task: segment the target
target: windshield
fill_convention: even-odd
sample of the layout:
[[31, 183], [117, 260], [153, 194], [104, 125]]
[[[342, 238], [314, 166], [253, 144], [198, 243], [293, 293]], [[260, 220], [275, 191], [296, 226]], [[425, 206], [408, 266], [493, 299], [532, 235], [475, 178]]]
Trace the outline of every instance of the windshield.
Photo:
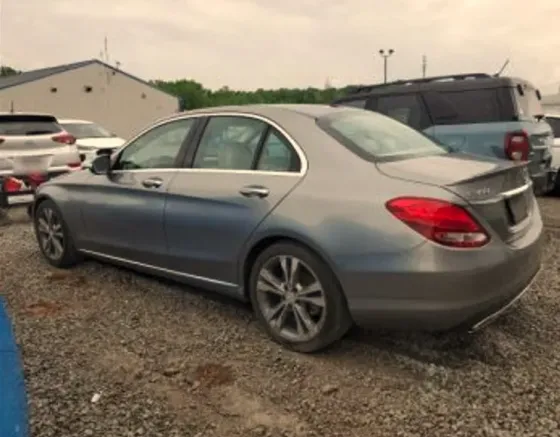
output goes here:
[[437, 144], [427, 136], [402, 123], [391, 118], [371, 111], [360, 111], [348, 110], [317, 119], [318, 125], [342, 144], [363, 158], [370, 161], [381, 161], [405, 159], [420, 156], [429, 155], [446, 154], [450, 151], [446, 146]]
[[62, 127], [69, 133], [78, 139], [89, 138], [104, 138], [113, 137], [113, 134], [102, 127], [96, 124], [92, 123], [62, 123]]

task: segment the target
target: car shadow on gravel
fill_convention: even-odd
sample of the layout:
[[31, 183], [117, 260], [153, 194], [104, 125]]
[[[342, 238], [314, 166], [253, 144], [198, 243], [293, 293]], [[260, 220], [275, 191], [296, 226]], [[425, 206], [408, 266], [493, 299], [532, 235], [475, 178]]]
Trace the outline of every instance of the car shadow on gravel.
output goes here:
[[[463, 369], [478, 363], [488, 366], [506, 368], [510, 366], [508, 353], [504, 353], [502, 345], [505, 336], [519, 342], [531, 341], [537, 343], [543, 343], [541, 336], [543, 324], [551, 323], [553, 319], [536, 315], [522, 302], [479, 333], [471, 334], [455, 331], [440, 333], [404, 332], [364, 329], [355, 327], [339, 342], [324, 351], [314, 355], [317, 358], [344, 363], [351, 360], [354, 365], [358, 361], [371, 362], [372, 358], [393, 367], [395, 360], [413, 363], [410, 367], [415, 368], [417, 364], [437, 366], [450, 369]], [[230, 319], [232, 324], [245, 322], [249, 325], [257, 325], [250, 304], [212, 291], [184, 286], [185, 292], [205, 301], [217, 304], [215, 308], [223, 318]], [[131, 274], [162, 284], [174, 294], [183, 287], [174, 281], [131, 270], [125, 267], [117, 267], [113, 265], [107, 267], [122, 271], [124, 279]], [[540, 326], [535, 330], [530, 328]]]

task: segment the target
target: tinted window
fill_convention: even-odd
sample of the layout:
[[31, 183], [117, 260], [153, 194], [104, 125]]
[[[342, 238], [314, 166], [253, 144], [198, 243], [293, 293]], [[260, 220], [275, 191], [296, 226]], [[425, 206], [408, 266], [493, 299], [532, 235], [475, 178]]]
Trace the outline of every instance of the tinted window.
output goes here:
[[386, 115], [392, 118], [419, 130], [427, 127], [426, 120], [425, 122], [427, 116], [421, 103], [418, 96], [411, 94], [406, 95], [394, 96], [382, 96], [377, 99], [377, 104], [376, 111]]
[[194, 118], [193, 119], [176, 120], [154, 128], [132, 142], [121, 152], [113, 169], [120, 170], [153, 169], [173, 168], [177, 167], [175, 161], [183, 144], [195, 122]]
[[110, 132], [98, 125], [93, 123], [66, 123], [61, 125], [67, 132], [71, 134], [78, 139], [85, 138], [105, 138], [114, 136]]
[[523, 119], [524, 118], [532, 119], [536, 116], [542, 116], [544, 113], [542, 106], [535, 89], [526, 84], [524, 85], [519, 85], [513, 88], [513, 92], [517, 103], [518, 116]]
[[58, 124], [56, 120], [53, 116], [14, 114], [0, 115], [0, 135], [5, 136], [21, 136], [42, 135], [59, 133], [63, 130]]
[[275, 130], [271, 130], [268, 135], [263, 145], [257, 165], [257, 170], [285, 172], [292, 171], [300, 171], [300, 165], [299, 158], [285, 137]]
[[471, 90], [442, 92], [438, 95], [451, 105], [455, 112], [454, 116], [446, 119], [444, 124], [455, 124], [484, 123], [502, 121], [500, 111], [498, 100], [498, 95], [496, 89], [481, 89], [477, 90]]
[[351, 107], [360, 108], [362, 109], [365, 108], [367, 99], [363, 98], [365, 99], [352, 100], [344, 101], [337, 103], [338, 105]]
[[560, 118], [552, 117], [550, 117], [546, 119], [548, 123], [551, 127], [554, 133], [554, 137], [556, 138], [560, 138]]
[[224, 116], [210, 117], [195, 155], [193, 166], [195, 168], [251, 170], [260, 141], [267, 128], [267, 124], [259, 120], [247, 117]]
[[444, 154], [449, 153], [445, 146], [440, 146], [421, 133], [393, 119], [374, 112], [366, 111], [358, 113], [354, 111], [347, 111], [320, 118], [317, 122], [319, 126], [341, 143], [360, 156], [367, 160], [373, 161], [402, 159], [425, 155]]

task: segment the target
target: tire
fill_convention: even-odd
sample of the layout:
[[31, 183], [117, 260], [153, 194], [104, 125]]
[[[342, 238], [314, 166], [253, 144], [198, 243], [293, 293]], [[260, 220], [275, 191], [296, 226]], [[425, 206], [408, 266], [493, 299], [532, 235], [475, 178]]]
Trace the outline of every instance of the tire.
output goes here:
[[[259, 255], [252, 266], [249, 281], [249, 292], [252, 305], [258, 319], [270, 337], [277, 342], [297, 352], [308, 353], [316, 352], [329, 346], [341, 339], [353, 324], [347, 305], [345, 297], [333, 272], [320, 258], [304, 247], [290, 242], [282, 242], [270, 246]], [[298, 269], [296, 279], [290, 282], [283, 273], [282, 262], [289, 269], [294, 260], [297, 260]], [[318, 291], [310, 292], [309, 284], [319, 282]], [[279, 289], [282, 278], [284, 282], [284, 289]], [[269, 322], [269, 315], [277, 316]], [[262, 287], [266, 283], [267, 291]], [[313, 325], [312, 329], [304, 328]], [[311, 321], [312, 325], [305, 324]]]
[[[38, 204], [34, 212], [33, 221], [36, 238], [40, 249], [46, 260], [53, 266], [59, 268], [69, 268], [81, 261], [81, 257], [76, 249], [70, 233], [59, 209], [52, 200], [46, 199]], [[51, 237], [51, 242], [49, 246], [45, 244], [46, 233], [45, 224], [50, 227]], [[49, 225], [48, 219], [49, 215], [51, 218], [51, 225]], [[55, 240], [60, 244], [56, 245], [53, 240]], [[53, 247], [57, 248], [55, 253]]]

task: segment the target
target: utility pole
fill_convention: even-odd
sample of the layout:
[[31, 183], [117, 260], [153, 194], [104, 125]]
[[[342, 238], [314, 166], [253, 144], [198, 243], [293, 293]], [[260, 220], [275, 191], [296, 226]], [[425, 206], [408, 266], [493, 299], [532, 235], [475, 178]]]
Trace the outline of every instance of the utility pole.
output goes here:
[[384, 83], [387, 83], [387, 68], [388, 58], [394, 53], [393, 49], [386, 50], [382, 49], [378, 51], [380, 52], [379, 53], [383, 59], [384, 65]]
[[422, 77], [424, 78], [426, 77], [427, 63], [427, 59], [426, 55], [423, 55], [422, 58]]

